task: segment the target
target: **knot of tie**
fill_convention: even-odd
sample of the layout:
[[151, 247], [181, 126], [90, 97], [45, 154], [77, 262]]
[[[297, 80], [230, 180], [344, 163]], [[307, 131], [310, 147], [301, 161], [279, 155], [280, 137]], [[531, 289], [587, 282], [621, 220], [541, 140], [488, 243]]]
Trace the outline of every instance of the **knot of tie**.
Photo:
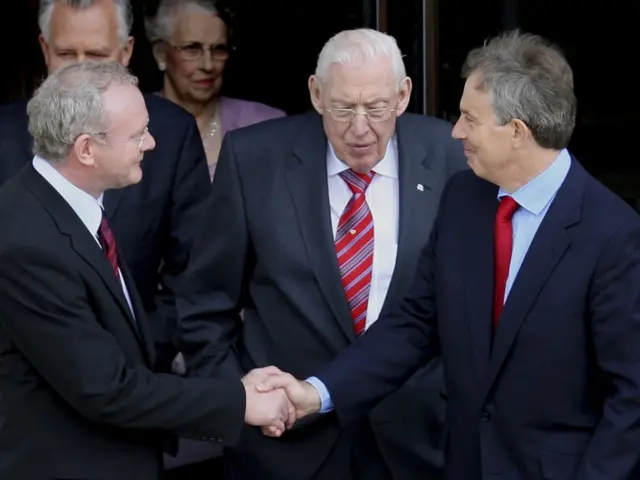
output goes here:
[[364, 194], [366, 190], [370, 184], [375, 173], [372, 171], [366, 174], [355, 172], [351, 168], [340, 173], [341, 178], [345, 181], [351, 190], [353, 194]]
[[519, 206], [517, 202], [513, 198], [509, 196], [503, 196], [500, 201], [496, 216], [496, 221], [500, 223], [506, 223], [510, 222], [515, 212]]

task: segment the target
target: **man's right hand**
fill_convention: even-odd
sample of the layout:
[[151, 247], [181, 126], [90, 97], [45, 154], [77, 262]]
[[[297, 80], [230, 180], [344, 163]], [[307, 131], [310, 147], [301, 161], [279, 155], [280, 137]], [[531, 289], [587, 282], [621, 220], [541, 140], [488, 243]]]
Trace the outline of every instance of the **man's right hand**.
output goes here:
[[295, 410], [284, 391], [280, 389], [266, 392], [259, 392], [254, 384], [247, 378], [243, 378], [242, 382], [245, 388], [246, 398], [245, 421], [249, 425], [262, 427], [263, 432], [271, 436], [280, 437], [287, 427], [290, 427], [295, 422], [296, 418]]
[[[299, 381], [291, 375], [286, 373], [269, 375], [261, 382], [255, 386], [255, 389], [263, 394], [278, 392], [282, 388], [286, 393], [286, 395], [295, 408], [295, 419], [298, 420], [306, 416], [320, 412], [321, 406], [321, 400], [320, 396], [314, 387], [309, 383], [305, 381]], [[271, 434], [263, 429], [264, 434]]]

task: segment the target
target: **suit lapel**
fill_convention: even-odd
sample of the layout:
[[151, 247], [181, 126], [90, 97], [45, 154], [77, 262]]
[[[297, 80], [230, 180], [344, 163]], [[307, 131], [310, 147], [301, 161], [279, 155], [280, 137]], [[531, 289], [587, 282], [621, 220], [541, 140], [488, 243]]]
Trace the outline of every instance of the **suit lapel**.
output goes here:
[[395, 267], [383, 308], [386, 309], [389, 302], [394, 303], [405, 294], [399, 290], [400, 286], [410, 284], [415, 270], [415, 258], [410, 258], [414, 252], [418, 251], [427, 238], [436, 215], [439, 199], [439, 192], [434, 173], [430, 166], [435, 154], [423, 146], [406, 124], [402, 115], [397, 121], [398, 166], [399, 176], [399, 219], [398, 246]]
[[[327, 140], [324, 134], [320, 116], [313, 114], [315, 118], [311, 117], [294, 148], [293, 157], [286, 174], [287, 182], [297, 216], [303, 239], [307, 249], [307, 256], [318, 280], [319, 285], [327, 301], [332, 312], [344, 333], [351, 341], [355, 340], [355, 333], [340, 276], [331, 224], [326, 162]], [[316, 327], [322, 331], [327, 331], [327, 326], [319, 323]]]
[[462, 290], [472, 347], [478, 379], [482, 379], [490, 357], [492, 330], [494, 253], [493, 248], [493, 226], [498, 204], [497, 197], [497, 187], [480, 179], [481, 183], [477, 193], [473, 198], [475, 203], [474, 208], [465, 209], [464, 225], [459, 246], [463, 260]]
[[97, 272], [107, 288], [118, 304], [136, 336], [140, 339], [140, 334], [123, 291], [121, 284], [115, 275], [107, 258], [97, 242], [76, 214], [72, 208], [42, 176], [29, 164], [23, 171], [28, 187], [54, 219], [61, 233], [70, 238], [72, 248]]
[[[155, 351], [153, 343], [153, 338], [149, 328], [144, 307], [137, 291], [133, 277], [126, 263], [122, 262], [120, 265], [120, 269], [127, 287], [135, 316], [137, 330], [139, 333], [140, 344], [145, 355], [149, 367], [153, 368], [155, 361]], [[120, 259], [124, 258], [121, 251], [118, 248], [118, 255]]]
[[586, 174], [576, 161], [572, 161], [572, 165], [564, 182], [548, 210], [528, 250], [503, 309], [498, 327], [496, 331], [490, 363], [483, 384], [482, 399], [486, 397], [497, 377], [499, 372], [509, 353], [520, 329], [547, 280], [570, 246], [570, 238], [566, 230], [580, 221], [582, 194]]

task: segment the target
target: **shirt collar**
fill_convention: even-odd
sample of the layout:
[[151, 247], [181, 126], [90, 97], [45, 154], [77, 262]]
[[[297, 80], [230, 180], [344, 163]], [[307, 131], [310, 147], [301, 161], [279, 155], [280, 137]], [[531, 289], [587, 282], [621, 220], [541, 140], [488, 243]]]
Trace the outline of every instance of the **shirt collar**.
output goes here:
[[[567, 150], [563, 149], [559, 154], [551, 165], [541, 173], [514, 192], [511, 196], [518, 204], [521, 207], [533, 214], [538, 215], [544, 210], [554, 197], [566, 177], [571, 165], [571, 158]], [[500, 187], [498, 194], [498, 199], [509, 195]]]
[[[382, 159], [373, 169], [376, 174], [391, 178], [398, 179], [398, 165], [397, 140], [395, 136], [388, 142], [384, 157]], [[342, 172], [350, 168], [336, 156], [335, 151], [330, 142], [328, 142], [327, 157], [327, 172], [329, 177], [338, 175]]]
[[97, 233], [102, 217], [102, 195], [96, 199], [70, 182], [54, 167], [47, 161], [35, 155], [32, 164], [34, 168], [63, 198], [71, 207], [94, 237]]

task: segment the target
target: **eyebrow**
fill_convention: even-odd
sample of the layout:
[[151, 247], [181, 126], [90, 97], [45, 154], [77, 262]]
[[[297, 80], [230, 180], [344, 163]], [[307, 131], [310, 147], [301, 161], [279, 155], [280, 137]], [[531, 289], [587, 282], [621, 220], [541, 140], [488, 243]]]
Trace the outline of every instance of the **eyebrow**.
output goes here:
[[203, 45], [222, 46], [227, 46], [228, 40], [224, 39], [220, 39], [219, 41], [213, 42], [206, 42], [199, 40], [195, 40], [190, 39], [186, 40], [181, 41], [184, 45], [197, 44]]
[[[352, 106], [358, 104], [352, 100], [343, 99], [337, 98], [333, 98], [335, 99], [331, 99], [331, 103], [334, 104], [342, 104]], [[389, 103], [389, 100], [385, 98], [379, 97], [378, 97], [365, 102], [364, 101], [364, 105], [370, 105], [380, 103]]]
[[367, 103], [368, 104], [383, 103], [387, 103], [390, 101], [386, 98], [380, 97], [375, 97], [377, 98], [372, 99], [365, 103]]
[[460, 111], [462, 114], [467, 116], [473, 119], [477, 118], [468, 110], [462, 107], [460, 107]]

